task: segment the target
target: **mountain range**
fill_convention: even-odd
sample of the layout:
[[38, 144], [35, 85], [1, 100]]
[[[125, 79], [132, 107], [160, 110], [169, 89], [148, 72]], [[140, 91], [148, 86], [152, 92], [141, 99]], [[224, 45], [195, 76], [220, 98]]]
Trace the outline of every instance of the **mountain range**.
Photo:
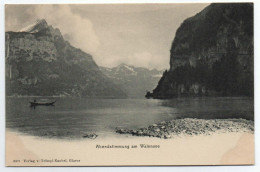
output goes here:
[[194, 16], [184, 20], [177, 30], [170, 49], [170, 69], [165, 71], [152, 70], [123, 64], [113, 68], [99, 67], [95, 62], [90, 54], [75, 47], [65, 40], [58, 28], [54, 28], [43, 19], [39, 20], [27, 27], [17, 32], [10, 31], [5, 33], [6, 93], [7, 96], [21, 95], [28, 96], [66, 96], [89, 97], [123, 98], [130, 97], [143, 97], [146, 91], [154, 90], [146, 95], [146, 97], [159, 98], [172, 98], [182, 96], [254, 96], [254, 42], [253, 3], [213, 3]]
[[117, 66], [112, 68], [103, 67], [99, 67], [104, 74], [109, 78], [117, 85], [126, 93], [128, 97], [133, 98], [143, 98], [145, 95], [147, 91], [151, 91], [158, 83], [158, 82], [162, 75], [163, 71], [155, 69], [150, 70], [146, 68], [140, 67], [136, 67], [129, 65], [123, 64], [121, 64]]

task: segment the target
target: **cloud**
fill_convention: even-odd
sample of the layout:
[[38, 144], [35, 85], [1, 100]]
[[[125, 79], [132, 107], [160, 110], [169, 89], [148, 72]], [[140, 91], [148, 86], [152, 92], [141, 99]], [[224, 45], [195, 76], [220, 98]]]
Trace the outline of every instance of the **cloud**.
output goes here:
[[100, 44], [98, 36], [97, 36], [92, 23], [89, 19], [85, 18], [83, 18], [79, 15], [72, 13], [72, 12], [69, 5], [39, 5], [35, 7], [32, 15], [35, 15], [37, 19], [42, 19], [42, 18], [46, 19], [47, 23], [52, 26], [56, 28], [56, 27], [59, 28], [65, 39], [67, 40], [74, 46], [81, 49], [86, 52], [91, 53], [89, 54], [95, 53], [97, 49]]
[[57, 5], [46, 5], [26, 4], [28, 5], [14, 4], [5, 6], [5, 26], [7, 31], [17, 31], [29, 25], [38, 19], [45, 18], [48, 23], [54, 27], [59, 28], [65, 39], [69, 41], [74, 46], [92, 55], [97, 64], [102, 66], [113, 67], [123, 63], [136, 66], [162, 69], [169, 68], [170, 49], [176, 30], [185, 18], [190, 17], [203, 9], [207, 4], [191, 4], [140, 4], [132, 5], [123, 4], [119, 5], [112, 4], [108, 5], [97, 4], [87, 5], [83, 4], [73, 5], [67, 5], [63, 4]]
[[32, 13], [31, 11], [35, 9], [31, 6], [25, 5], [19, 5], [21, 6], [15, 5], [11, 5], [9, 4], [5, 6], [5, 30], [8, 31], [18, 31], [22, 28], [32, 23], [32, 19], [33, 20], [31, 15]]
[[139, 66], [141, 67], [152, 68], [156, 68], [160, 69], [165, 67], [169, 60], [168, 58], [162, 57], [158, 55], [152, 54], [148, 52], [139, 52], [141, 53], [136, 53], [128, 57], [126, 60], [129, 65]]
[[119, 56], [113, 56], [102, 58], [96, 58], [97, 63], [101, 66], [115, 67], [116, 66], [122, 63], [129, 64], [127, 65], [132, 65], [138, 67], [143, 67], [151, 69], [155, 68], [158, 69], [166, 69], [165, 66], [169, 66], [169, 58], [166, 58], [158, 55], [154, 55], [148, 52], [139, 52], [128, 56], [123, 57]]

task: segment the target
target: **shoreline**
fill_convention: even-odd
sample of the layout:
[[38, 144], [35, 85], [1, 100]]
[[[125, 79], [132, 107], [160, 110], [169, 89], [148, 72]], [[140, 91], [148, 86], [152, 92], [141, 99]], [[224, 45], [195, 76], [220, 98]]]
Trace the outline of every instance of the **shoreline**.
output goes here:
[[[118, 166], [149, 166], [190, 165], [250, 165], [254, 164], [254, 121], [242, 119], [217, 119], [211, 120], [186, 118], [184, 119], [177, 119], [154, 124], [147, 127], [147, 131], [151, 131], [163, 128], [168, 131], [171, 131], [170, 138], [165, 139], [159, 135], [149, 137], [142, 134], [138, 137], [139, 131], [144, 130], [144, 128], [136, 130], [136, 134], [126, 133], [116, 133], [110, 137], [106, 136], [99, 136], [95, 139], [85, 138], [87, 139], [72, 140], [54, 139], [24, 135], [6, 129], [6, 166]], [[15, 158], [22, 161], [18, 163], [13, 161]], [[194, 133], [190, 133], [190, 128], [193, 128]], [[170, 126], [179, 123], [174, 128]], [[220, 129], [214, 129], [219, 125]]]
[[49, 135], [48, 134], [40, 135], [32, 135], [28, 133], [24, 133], [10, 128], [6, 128], [6, 132], [16, 134], [20, 136], [31, 137], [37, 139], [46, 140], [69, 141], [75, 141], [98, 140], [121, 139], [135, 139], [139, 138], [158, 139], [158, 140], [165, 139], [174, 139], [177, 137], [196, 136], [203, 135], [207, 136], [216, 133], [216, 134], [227, 133], [236, 133], [241, 132], [243, 133], [254, 134], [254, 121], [240, 118], [240, 119], [231, 118], [229, 119], [208, 119], [186, 118], [181, 119], [175, 119], [164, 121], [147, 126], [149, 127], [134, 128], [136, 129], [126, 128], [119, 128], [117, 127], [112, 130], [108, 132], [101, 132], [103, 131], [95, 132], [86, 132], [80, 136], [75, 137], [71, 137], [67, 136], [61, 137], [57, 134], [53, 134]]
[[135, 130], [131, 129], [124, 129], [116, 128], [116, 133], [123, 134], [129, 134], [135, 136], [141, 136], [156, 137], [160, 138], [167, 139], [173, 138], [180, 135], [191, 135], [189, 136], [198, 135], [210, 135], [216, 132], [217, 133], [241, 132], [245, 132], [249, 133], [254, 134], [254, 121], [243, 119], [206, 119], [186, 118], [181, 119], [176, 119], [162, 122], [151, 125], [145, 128], [139, 128]]

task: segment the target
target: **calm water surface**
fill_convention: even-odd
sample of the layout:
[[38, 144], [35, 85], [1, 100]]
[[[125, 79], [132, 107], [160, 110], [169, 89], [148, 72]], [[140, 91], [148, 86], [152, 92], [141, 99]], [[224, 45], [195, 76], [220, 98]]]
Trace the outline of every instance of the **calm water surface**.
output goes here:
[[189, 117], [192, 118], [215, 119], [222, 118], [242, 118], [252, 120], [254, 120], [254, 107], [253, 99], [247, 98], [182, 98], [167, 100], [141, 99], [94, 99], [72, 98], [55, 98], [57, 101], [54, 106], [38, 106], [32, 109], [29, 105], [29, 101], [34, 98], [6, 98], [6, 126], [7, 128], [20, 133], [36, 136], [40, 136], [58, 138], [69, 138], [73, 139], [82, 138], [83, 134], [94, 133], [99, 134], [99, 137], [108, 137], [115, 134], [115, 127], [126, 128], [133, 128], [146, 127], [154, 123], [172, 119]]

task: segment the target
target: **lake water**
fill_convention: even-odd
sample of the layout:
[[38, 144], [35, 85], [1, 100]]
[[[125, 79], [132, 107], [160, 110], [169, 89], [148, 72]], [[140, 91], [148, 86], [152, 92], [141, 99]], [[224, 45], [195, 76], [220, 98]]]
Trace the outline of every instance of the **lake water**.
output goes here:
[[142, 99], [94, 99], [72, 98], [55, 98], [57, 101], [54, 106], [38, 106], [34, 108], [29, 106], [29, 101], [34, 98], [6, 98], [6, 127], [13, 131], [29, 135], [66, 139], [80, 139], [84, 134], [95, 133], [99, 135], [99, 137], [108, 137], [116, 135], [115, 130], [116, 127], [123, 128], [133, 128], [146, 127], [152, 124], [167, 120], [182, 118], [199, 118], [208, 119], [231, 118], [242, 118], [250, 120], [254, 120], [254, 107], [253, 98], [180, 98], [168, 100]]

